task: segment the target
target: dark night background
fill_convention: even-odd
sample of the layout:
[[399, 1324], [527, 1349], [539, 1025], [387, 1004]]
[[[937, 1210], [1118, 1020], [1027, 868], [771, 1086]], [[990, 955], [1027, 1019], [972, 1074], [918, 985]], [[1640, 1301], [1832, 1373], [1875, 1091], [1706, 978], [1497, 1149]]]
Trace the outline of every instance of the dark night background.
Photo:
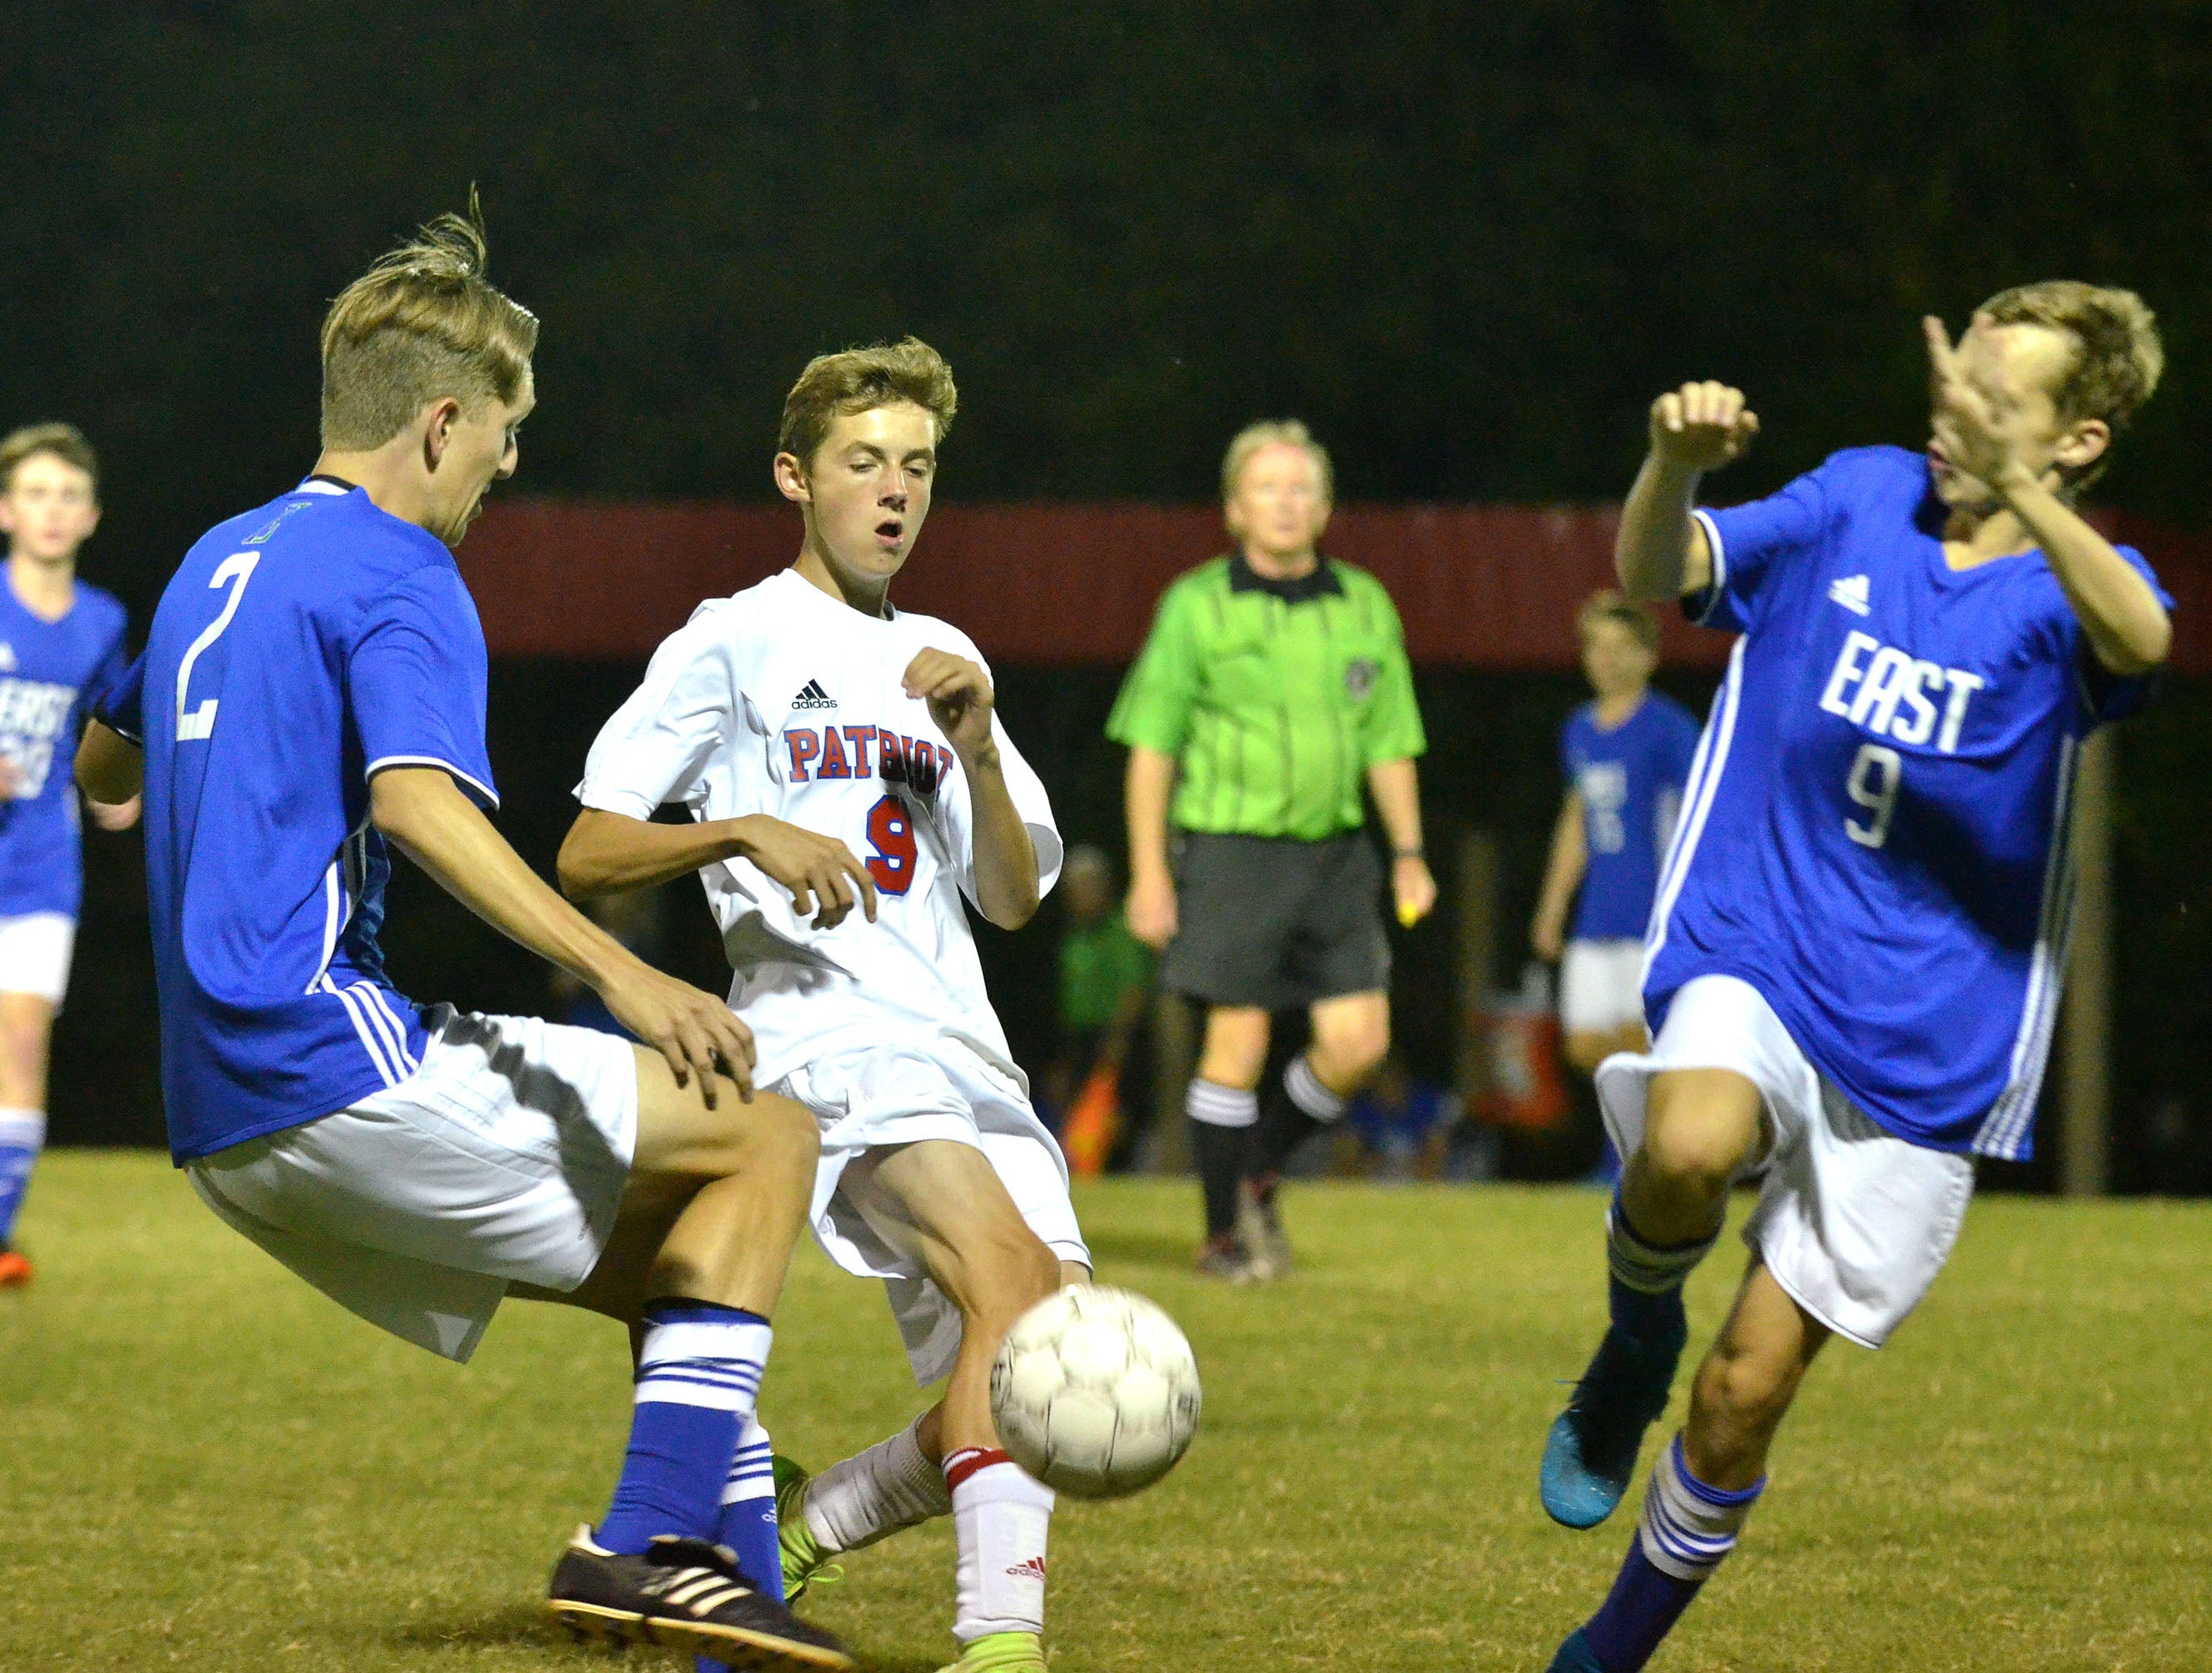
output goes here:
[[[1724, 376], [1751, 392], [1766, 435], [1723, 492], [1762, 492], [1839, 445], [1924, 434], [1920, 312], [1953, 320], [2005, 283], [2061, 274], [2133, 285], [2161, 314], [2172, 370], [2101, 492], [2109, 502], [2191, 528], [2212, 521], [2206, 478], [2212, 12], [2184, 4], [1668, 3], [937, 5], [454, 4], [416, 9], [208, 2], [0, 9], [6, 212], [0, 215], [0, 418], [70, 417], [103, 450], [107, 520], [84, 565], [144, 620], [170, 568], [200, 529], [295, 480], [315, 451], [316, 328], [326, 299], [411, 225], [482, 189], [498, 280], [545, 321], [519, 493], [760, 498], [781, 392], [811, 352], [912, 330], [949, 355], [963, 392], [942, 492], [965, 499], [1210, 499], [1225, 435], [1255, 415], [1295, 411], [1334, 449], [1345, 499], [1580, 502], [1617, 498], [1634, 468], [1648, 399], [1686, 376]], [[2179, 680], [2122, 739], [2117, 1183], [2204, 1187], [2212, 894], [2204, 864], [2212, 691]], [[1471, 824], [1499, 834], [1510, 934], [1517, 935], [1558, 789], [1550, 739], [1576, 682], [1425, 670], [1432, 846]], [[97, 837], [76, 985], [57, 1043], [56, 1138], [149, 1141], [159, 1131], [135, 841]], [[510, 663], [494, 669], [492, 733], [511, 836], [548, 868], [586, 742], [636, 670]], [[1003, 703], [1076, 836], [1115, 838], [1119, 763], [1098, 735], [1116, 670], [1008, 668]], [[403, 986], [491, 1009], [541, 1006], [541, 975], [410, 875], [399, 888], [392, 960]], [[1452, 1017], [1447, 931], [1425, 927], [1401, 950], [1401, 1031], [1418, 1061], [1442, 1068]], [[1049, 926], [986, 945], [1018, 1047], [1038, 1049]], [[713, 949], [689, 934], [678, 956], [713, 982]]]

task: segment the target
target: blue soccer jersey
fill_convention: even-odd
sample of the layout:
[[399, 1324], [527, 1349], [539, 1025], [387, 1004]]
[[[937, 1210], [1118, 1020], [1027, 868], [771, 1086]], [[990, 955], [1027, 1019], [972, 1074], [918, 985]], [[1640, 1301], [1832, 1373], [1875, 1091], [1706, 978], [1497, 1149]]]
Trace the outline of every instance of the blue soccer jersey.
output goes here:
[[1639, 940], [1646, 934], [1662, 858], [1670, 841], [1698, 735], [1697, 721], [1680, 704], [1657, 692], [1648, 692], [1627, 720], [1609, 731], [1600, 727], [1595, 702], [1577, 709], [1562, 730], [1561, 769], [1581, 798], [1587, 865], [1573, 921], [1572, 937], [1578, 940]]
[[441, 766], [483, 806], [497, 805], [483, 736], [488, 660], [478, 617], [449, 551], [433, 535], [380, 511], [363, 491], [313, 478], [298, 490], [214, 529], [195, 545], [163, 593], [146, 651], [101, 717], [144, 745], [149, 904], [160, 1001], [163, 1085], [173, 1153], [179, 1163], [338, 1110], [412, 1074], [426, 1042], [417, 1008], [389, 985], [377, 942], [389, 866], [385, 842], [368, 824], [369, 776], [392, 764]]
[[[1944, 515], [1921, 454], [1886, 447], [1843, 452], [1765, 501], [1698, 515], [1713, 551], [1714, 586], [1690, 604], [1703, 623], [1741, 632], [1701, 739], [1647, 942], [1646, 1008], [1655, 1033], [1683, 983], [1711, 972], [1740, 976], [1764, 995], [1811, 1062], [1887, 1132], [1931, 1148], [2024, 1159], [2058, 1001], [2071, 898], [2065, 841], [2078, 749], [2091, 729], [2139, 704], [2144, 684], [2105, 673], [2047, 563], [2033, 552], [1954, 572], [1940, 544]], [[2138, 552], [2124, 557], [2156, 585]]]
[[71, 609], [52, 622], [26, 608], [11, 587], [0, 582], [0, 757], [11, 763], [21, 779], [14, 797], [0, 804], [0, 918], [44, 912], [76, 916], [82, 898], [79, 810], [72, 777], [74, 757], [85, 718], [100, 698], [117, 685], [126, 668], [125, 608], [113, 596], [80, 580]]

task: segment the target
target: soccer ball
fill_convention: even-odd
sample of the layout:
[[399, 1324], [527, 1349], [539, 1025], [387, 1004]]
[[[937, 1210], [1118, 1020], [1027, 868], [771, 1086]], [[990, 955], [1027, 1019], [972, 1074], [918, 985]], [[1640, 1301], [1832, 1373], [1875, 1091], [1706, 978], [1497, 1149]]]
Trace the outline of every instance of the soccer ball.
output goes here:
[[991, 1382], [992, 1413], [1003, 1446], [1012, 1461], [1030, 1475], [1058, 1491], [1085, 1499], [1115, 1499], [1138, 1492], [1161, 1478], [1185, 1452], [1196, 1430], [1201, 1391], [1194, 1356], [1182, 1332], [1159, 1306], [1131, 1291], [1094, 1286], [1065, 1288], [1025, 1311], [1009, 1330], [994, 1365]]

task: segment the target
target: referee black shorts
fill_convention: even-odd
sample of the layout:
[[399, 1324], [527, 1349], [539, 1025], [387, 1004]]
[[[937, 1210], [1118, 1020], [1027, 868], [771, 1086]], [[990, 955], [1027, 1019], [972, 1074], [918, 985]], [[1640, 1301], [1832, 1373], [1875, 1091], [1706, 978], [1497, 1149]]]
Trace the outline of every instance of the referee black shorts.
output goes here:
[[1162, 980], [1169, 989], [1213, 1005], [1291, 1009], [1329, 998], [1388, 989], [1391, 956], [1380, 910], [1384, 873], [1374, 843], [1363, 830], [1316, 841], [1190, 832], [1179, 833], [1176, 859], [1179, 932], [1165, 954]]

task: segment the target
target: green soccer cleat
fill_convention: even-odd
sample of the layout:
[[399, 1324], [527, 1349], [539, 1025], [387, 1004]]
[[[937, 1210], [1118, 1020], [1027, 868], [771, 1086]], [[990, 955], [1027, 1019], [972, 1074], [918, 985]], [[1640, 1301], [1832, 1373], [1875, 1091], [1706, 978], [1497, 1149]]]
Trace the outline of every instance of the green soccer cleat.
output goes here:
[[818, 1544], [804, 1517], [805, 1495], [811, 1476], [797, 1461], [775, 1454], [772, 1459], [783, 1585], [787, 1603], [795, 1603], [813, 1584], [833, 1585], [842, 1579], [844, 1572]]
[[964, 1644], [959, 1660], [942, 1670], [939, 1673], [1045, 1673], [1046, 1667], [1040, 1633], [1008, 1632], [985, 1635]]

